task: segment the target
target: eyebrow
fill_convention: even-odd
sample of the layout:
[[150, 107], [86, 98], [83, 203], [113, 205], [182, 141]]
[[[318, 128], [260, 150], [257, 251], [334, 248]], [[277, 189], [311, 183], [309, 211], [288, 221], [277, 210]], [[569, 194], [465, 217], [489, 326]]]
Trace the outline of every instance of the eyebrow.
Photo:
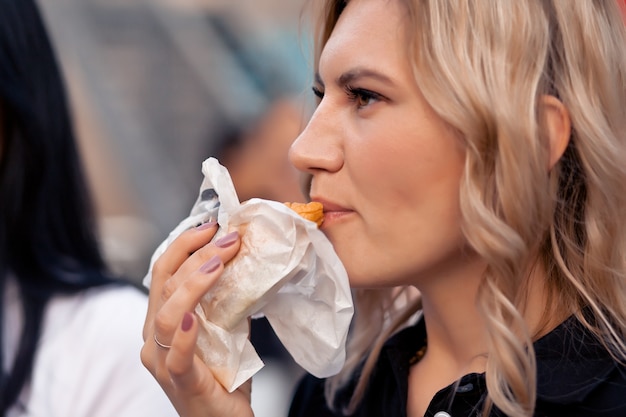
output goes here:
[[[337, 80], [337, 84], [341, 87], [343, 87], [359, 79], [364, 78], [372, 78], [382, 82], [386, 84], [392, 85], [393, 83], [391, 79], [385, 75], [373, 70], [365, 68], [355, 68], [340, 75]], [[319, 73], [315, 73], [315, 80], [319, 85], [324, 86], [324, 84]]]

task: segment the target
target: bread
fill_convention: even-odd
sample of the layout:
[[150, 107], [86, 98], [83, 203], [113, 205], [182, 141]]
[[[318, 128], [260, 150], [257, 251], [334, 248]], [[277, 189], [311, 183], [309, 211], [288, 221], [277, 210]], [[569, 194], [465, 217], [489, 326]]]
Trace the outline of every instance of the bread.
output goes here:
[[290, 208], [296, 212], [301, 216], [306, 219], [312, 221], [316, 223], [318, 227], [323, 223], [324, 217], [323, 207], [322, 203], [316, 202], [303, 203], [291, 202], [286, 202], [285, 205]]

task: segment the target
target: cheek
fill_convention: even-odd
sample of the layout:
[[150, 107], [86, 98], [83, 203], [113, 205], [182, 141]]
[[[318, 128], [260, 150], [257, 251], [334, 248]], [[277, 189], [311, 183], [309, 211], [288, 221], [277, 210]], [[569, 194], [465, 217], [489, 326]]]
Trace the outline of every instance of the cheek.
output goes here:
[[452, 197], [458, 199], [459, 182], [463, 167], [463, 155], [450, 148], [438, 146], [431, 141], [417, 140], [411, 141], [406, 137], [387, 141], [373, 141], [362, 146], [368, 151], [360, 150], [358, 166], [353, 165], [353, 172], [357, 171], [364, 174], [355, 177], [359, 188], [370, 198], [375, 198], [380, 206], [396, 205], [399, 210], [406, 206], [413, 206], [425, 204], [429, 206], [447, 205]]
[[369, 189], [377, 195], [385, 194], [392, 189], [404, 189], [408, 180], [413, 176], [419, 162], [420, 144], [412, 140], [401, 132], [390, 129], [381, 129], [377, 125], [376, 128], [362, 129], [366, 133], [362, 133], [357, 141], [350, 142], [345, 155], [346, 165], [352, 173], [352, 177], [360, 189]]
[[363, 239], [357, 243], [352, 238], [348, 255], [353, 286], [368, 286], [413, 284], [415, 279], [431, 274], [453, 259], [464, 244], [460, 227], [459, 188], [464, 164], [464, 152], [460, 150], [452, 137], [416, 138], [409, 143], [397, 141], [403, 146], [397, 146], [381, 141], [370, 144], [368, 152], [361, 158], [360, 169], [368, 172], [359, 186], [367, 203], [361, 205], [365, 231]]
[[440, 206], [436, 209], [423, 206], [405, 210], [391, 209], [365, 224], [365, 233], [358, 234], [359, 238], [345, 239], [343, 235], [338, 246], [338, 252], [348, 271], [352, 286], [365, 288], [370, 287], [382, 287], [402, 285], [415, 285], [419, 287], [423, 284], [439, 277], [444, 277], [451, 271], [466, 249], [460, 226], [458, 211], [455, 204], [450, 204], [447, 211]]

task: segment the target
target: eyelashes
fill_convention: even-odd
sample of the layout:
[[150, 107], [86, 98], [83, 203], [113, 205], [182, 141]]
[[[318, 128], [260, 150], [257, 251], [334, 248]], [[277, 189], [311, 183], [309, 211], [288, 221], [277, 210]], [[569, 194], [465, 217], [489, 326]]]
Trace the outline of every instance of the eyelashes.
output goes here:
[[317, 87], [315, 86], [312, 87], [313, 94], [317, 97], [318, 101], [320, 101], [322, 100], [324, 96], [324, 92]]
[[[379, 101], [384, 98], [383, 96], [373, 91], [361, 88], [354, 87], [348, 84], [344, 85], [344, 90], [348, 98], [352, 103], [356, 104], [357, 108], [362, 108], [366, 107], [374, 102]], [[312, 88], [313, 94], [318, 98], [318, 104], [323, 98], [325, 94], [319, 87], [313, 86]]]
[[365, 89], [359, 88], [355, 88], [346, 84], [344, 88], [350, 100], [356, 104], [358, 108], [362, 108], [366, 107], [376, 101], [381, 100], [381, 95], [372, 91]]

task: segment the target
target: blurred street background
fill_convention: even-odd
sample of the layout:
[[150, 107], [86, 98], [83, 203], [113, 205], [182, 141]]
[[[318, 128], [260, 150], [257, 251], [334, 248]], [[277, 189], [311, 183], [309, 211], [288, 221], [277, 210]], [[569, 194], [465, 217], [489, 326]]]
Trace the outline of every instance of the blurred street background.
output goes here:
[[[301, 199], [295, 171], [287, 163], [286, 149], [302, 127], [311, 107], [311, 49], [309, 20], [301, 15], [304, 0], [39, 0], [63, 70], [84, 162], [94, 195], [105, 256], [114, 271], [132, 281], [141, 283], [154, 250], [189, 212], [196, 199], [202, 178], [201, 162], [214, 155], [230, 169], [241, 200], [257, 197], [286, 201]], [[292, 388], [300, 371], [268, 335], [272, 332], [266, 327], [256, 331], [253, 325], [253, 337], [263, 342], [255, 345], [268, 365], [254, 379], [252, 403], [257, 417], [276, 417], [285, 415]]]
[[201, 164], [206, 157], [215, 156], [234, 129], [251, 125], [277, 99], [287, 96], [303, 99], [310, 87], [309, 42], [307, 20], [301, 17], [303, 0], [40, 0], [67, 81], [78, 136], [100, 216], [101, 233], [108, 260], [115, 270], [132, 280], [142, 281], [153, 250], [188, 213], [196, 197], [202, 179]]

